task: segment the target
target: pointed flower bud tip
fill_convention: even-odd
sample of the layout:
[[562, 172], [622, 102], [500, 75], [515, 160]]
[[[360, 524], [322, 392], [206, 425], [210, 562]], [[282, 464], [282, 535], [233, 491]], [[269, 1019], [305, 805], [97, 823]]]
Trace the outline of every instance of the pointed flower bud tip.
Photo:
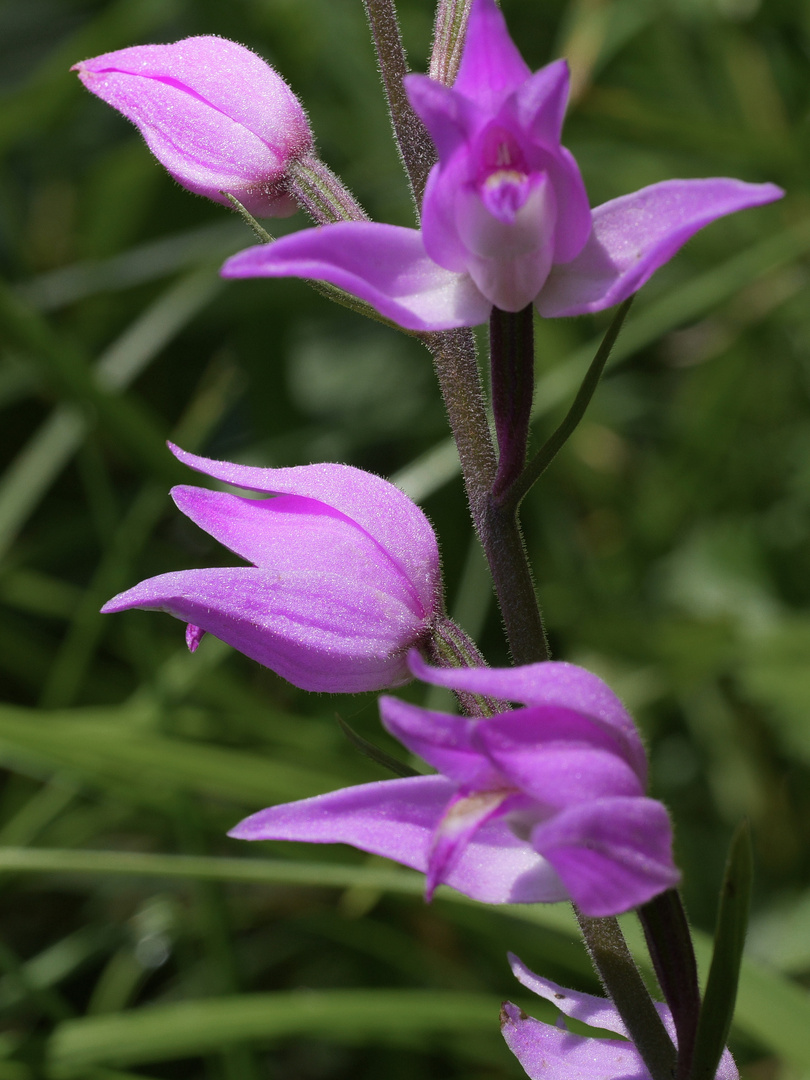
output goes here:
[[237, 198], [253, 215], [278, 217], [289, 216], [297, 207], [283, 187], [287, 167], [310, 151], [312, 136], [302, 105], [279, 74], [260, 57], [240, 44], [211, 35], [184, 39], [174, 43], [130, 47], [83, 61], [72, 67], [87, 88], [136, 124], [152, 152], [182, 187], [228, 206], [227, 192]]

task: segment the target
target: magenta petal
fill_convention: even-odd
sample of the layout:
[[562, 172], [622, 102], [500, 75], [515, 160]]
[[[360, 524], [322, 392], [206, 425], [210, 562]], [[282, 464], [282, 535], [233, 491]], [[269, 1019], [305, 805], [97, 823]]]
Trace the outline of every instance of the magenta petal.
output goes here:
[[422, 234], [426, 252], [430, 258], [444, 268], [462, 274], [466, 274], [468, 251], [459, 235], [456, 218], [456, 205], [459, 192], [469, 186], [471, 166], [468, 155], [462, 153], [454, 156], [449, 162], [435, 165], [429, 174], [422, 205]]
[[343, 575], [355, 581], [373, 581], [382, 593], [393, 596], [410, 609], [417, 621], [426, 614], [406, 575], [380, 546], [353, 521], [317, 500], [285, 495], [267, 499], [248, 499], [222, 492], [183, 486], [172, 489], [172, 495], [179, 509], [214, 538], [256, 566], [281, 574], [306, 568], [324, 574]]
[[[544, 705], [530, 706], [477, 721], [471, 735], [472, 745], [482, 750], [512, 782], [522, 787], [525, 782], [542, 801], [539, 785], [534, 783], [535, 756], [562, 751], [598, 751], [614, 759], [618, 763], [609, 767], [607, 775], [612, 775], [616, 782], [633, 785], [634, 790], [623, 794], [642, 794], [642, 779], [637, 776], [631, 762], [623, 755], [623, 744], [612, 729], [601, 724], [585, 713], [562, 707], [552, 702]], [[573, 779], [576, 784], [577, 762], [571, 758]], [[560, 776], [562, 788], [566, 786], [565, 776]], [[544, 776], [548, 769], [540, 764]]]
[[549, 64], [532, 74], [516, 91], [513, 100], [506, 106], [513, 114], [519, 126], [539, 142], [554, 150], [558, 150], [569, 92], [570, 76], [567, 60], [561, 59]]
[[565, 1029], [548, 1025], [526, 1015], [520, 1008], [506, 1001], [501, 1009], [501, 1030], [508, 1047], [517, 1058], [530, 1080], [627, 1080], [649, 1080], [649, 1074], [640, 1056], [633, 1045], [623, 1041], [575, 1035]]
[[310, 691], [355, 692], [378, 689], [407, 682], [408, 674], [401, 643], [416, 640], [425, 627], [398, 595], [399, 585], [386, 595], [377, 581], [355, 581], [341, 573], [286, 569], [283, 573], [250, 567], [193, 570], [167, 574], [147, 580], [113, 598], [102, 609], [103, 614], [135, 608], [161, 610], [214, 635], [297, 686]]
[[505, 97], [520, 87], [532, 74], [511, 38], [503, 15], [493, 0], [473, 0], [467, 28], [462, 58], [453, 89], [466, 96], [487, 111], [495, 112]]
[[533, 847], [555, 867], [573, 900], [587, 916], [600, 917], [618, 914], [644, 903], [665, 889], [677, 886], [680, 876], [672, 860], [672, 838], [669, 818], [662, 804], [647, 798], [602, 798], [564, 810], [534, 828], [531, 840]]
[[427, 331], [478, 325], [488, 318], [490, 305], [467, 276], [443, 268], [429, 258], [423, 245], [421, 233], [416, 230], [370, 222], [344, 222], [292, 234], [270, 244], [248, 249], [228, 259], [221, 270], [224, 277], [300, 277], [327, 281], [366, 301], [381, 314], [407, 329]]
[[[239, 824], [229, 835], [246, 840], [288, 840], [321, 843], [345, 843], [397, 861], [426, 873], [433, 833], [456, 787], [443, 777], [429, 776], [375, 782], [260, 811]], [[487, 903], [524, 903], [565, 899], [566, 894], [553, 870], [526, 844], [517, 840], [501, 822], [493, 822], [478, 829], [444, 882], [474, 899]]]
[[[508, 955], [513, 973], [522, 985], [552, 1003], [565, 1015], [597, 1029], [610, 1031], [629, 1038], [629, 1034], [618, 1012], [610, 1001], [604, 998], [567, 989], [534, 973], [513, 954]], [[526, 1069], [527, 1061], [535, 1061], [534, 1055], [542, 1053], [547, 1034], [529, 1025], [522, 1032], [504, 1033], [510, 1046]], [[739, 1080], [739, 1074], [730, 1052], [725, 1048], [714, 1080]], [[592, 1061], [601, 1065], [601, 1055], [606, 1046], [625, 1046], [641, 1060], [632, 1044], [590, 1038], [586, 1040], [591, 1046], [593, 1053]], [[653, 1002], [669, 1035], [677, 1045], [676, 1033], [669, 1008], [663, 1003]], [[528, 1019], [513, 1006], [506, 1003], [507, 1017], [518, 1028]], [[648, 1072], [636, 1073], [629, 1065], [627, 1073], [617, 1060], [615, 1077], [636, 1076], [649, 1080]], [[572, 1080], [580, 1075], [576, 1061], [579, 1051], [573, 1043], [565, 1045], [567, 1050], [574, 1051], [568, 1062], [574, 1069]], [[538, 1025], [550, 1031], [560, 1031], [547, 1025]], [[604, 1080], [613, 1080], [614, 1073], [609, 1072]], [[549, 1073], [543, 1073], [543, 1080], [549, 1080]], [[510, 1040], [510, 1034], [515, 1036], [515, 1045]]]
[[410, 74], [405, 76], [404, 83], [411, 106], [423, 121], [436, 147], [440, 160], [445, 161], [470, 137], [480, 120], [480, 111], [464, 96], [424, 75]]
[[511, 731], [503, 730], [510, 721], [522, 719], [527, 710], [499, 717], [499, 725], [490, 725], [488, 731], [477, 733], [477, 741], [504, 779], [505, 785], [520, 790], [534, 799], [538, 808], [544, 813], [600, 798], [616, 796], [635, 797], [643, 795], [643, 789], [632, 769], [614, 751], [586, 746], [536, 742], [529, 737], [522, 739], [517, 732], [520, 723], [511, 723]]
[[700, 229], [720, 217], [744, 209], [772, 202], [785, 194], [773, 184], [751, 184], [732, 179], [667, 180], [606, 203], [593, 210], [593, 232], [583, 250], [573, 261], [555, 266], [536, 302], [540, 314], [546, 317], [569, 316], [602, 310], [622, 301], [636, 291]]
[[426, 613], [434, 611], [440, 580], [439, 553], [434, 532], [424, 513], [400, 490], [382, 478], [350, 466], [327, 463], [281, 469], [251, 467], [206, 458], [184, 451], [170, 443], [169, 447], [181, 462], [198, 472], [239, 488], [270, 494], [288, 494], [321, 501], [326, 515], [332, 509], [352, 520], [390, 556], [413, 585]]
[[378, 702], [384, 727], [411, 751], [457, 784], [476, 789], [491, 789], [499, 786], [501, 777], [491, 763], [472, 742], [473, 731], [478, 722], [467, 718], [428, 710], [392, 697], [382, 696]]
[[646, 755], [640, 737], [632, 719], [619, 699], [599, 677], [583, 668], [566, 662], [550, 661], [514, 668], [436, 668], [426, 664], [417, 651], [409, 653], [408, 662], [413, 674], [423, 681], [447, 688], [527, 705], [559, 708], [582, 714], [604, 729], [617, 743], [623, 756], [643, 783], [647, 773]]

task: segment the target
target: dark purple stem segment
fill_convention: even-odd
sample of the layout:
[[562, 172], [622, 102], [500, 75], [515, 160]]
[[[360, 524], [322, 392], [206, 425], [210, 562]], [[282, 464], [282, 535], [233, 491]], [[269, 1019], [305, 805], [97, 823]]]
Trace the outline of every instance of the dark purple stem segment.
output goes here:
[[423, 335], [423, 339], [433, 356], [435, 368], [459, 456], [472, 518], [490, 568], [513, 660], [518, 665], [549, 659], [549, 650], [515, 506], [501, 504], [492, 496], [497, 470], [495, 453], [487, 419], [473, 336], [468, 329]]
[[678, 1053], [677, 1080], [683, 1080], [690, 1075], [700, 1010], [700, 998], [696, 960], [686, 915], [679, 893], [671, 888], [640, 907], [638, 913], [659, 983], [672, 1013], [677, 1035]]
[[428, 174], [436, 160], [435, 147], [422, 121], [412, 109], [402, 81], [409, 70], [393, 0], [363, 0], [378, 59], [379, 68], [399, 152], [409, 180], [417, 210], [421, 205]]
[[499, 452], [498, 470], [491, 494], [497, 500], [519, 476], [525, 466], [534, 384], [533, 306], [529, 305], [520, 312], [505, 312], [494, 306], [490, 319], [491, 387], [493, 411]]

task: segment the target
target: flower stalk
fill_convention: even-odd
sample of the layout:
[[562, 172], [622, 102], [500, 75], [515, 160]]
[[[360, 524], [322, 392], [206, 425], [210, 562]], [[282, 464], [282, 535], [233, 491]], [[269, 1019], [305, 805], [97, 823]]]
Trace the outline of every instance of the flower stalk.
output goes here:
[[363, 0], [378, 60], [378, 64], [397, 146], [409, 180], [418, 215], [428, 175], [436, 160], [435, 148], [424, 124], [411, 107], [403, 81], [409, 70], [393, 0]]
[[588, 953], [606, 991], [613, 1002], [653, 1080], [673, 1080], [676, 1074], [676, 1050], [664, 1027], [630, 953], [616, 918], [591, 918], [574, 907]]
[[352, 194], [326, 164], [313, 153], [308, 153], [292, 164], [288, 170], [285, 183], [288, 192], [319, 226], [344, 221], [368, 221], [368, 216]]
[[452, 86], [458, 73], [472, 0], [440, 0], [435, 16], [433, 43], [428, 74], [431, 79], [446, 86]]

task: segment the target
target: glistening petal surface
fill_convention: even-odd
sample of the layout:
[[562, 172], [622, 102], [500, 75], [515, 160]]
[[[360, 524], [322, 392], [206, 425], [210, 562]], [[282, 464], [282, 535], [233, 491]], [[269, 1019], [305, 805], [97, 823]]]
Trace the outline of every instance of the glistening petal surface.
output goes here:
[[555, 265], [535, 304], [540, 314], [547, 317], [569, 316], [602, 310], [622, 301], [635, 292], [701, 228], [726, 214], [772, 202], [785, 193], [773, 184], [752, 184], [733, 179], [672, 180], [659, 183], [601, 205], [593, 211], [593, 232], [580, 254], [570, 262]]
[[341, 573], [326, 573], [313, 569], [275, 571], [245, 567], [192, 570], [166, 574], [142, 582], [109, 601], [102, 609], [103, 614], [135, 608], [162, 610], [217, 637], [304, 690], [334, 692], [359, 692], [400, 684], [409, 678], [400, 642], [414, 640], [425, 627], [398, 595], [386, 595], [375, 582], [353, 581]]
[[[375, 782], [260, 811], [239, 824], [229, 835], [246, 840], [289, 840], [320, 843], [347, 843], [369, 852], [387, 857], [426, 873], [433, 833], [456, 787], [443, 777], [427, 776]], [[445, 883], [476, 900], [488, 903], [525, 903], [565, 899], [565, 891], [552, 868], [499, 821], [485, 825], [477, 831], [449, 873]]]
[[421, 233], [416, 230], [370, 222], [344, 222], [291, 234], [270, 244], [247, 249], [228, 259], [221, 270], [224, 277], [301, 277], [327, 281], [368, 302], [381, 314], [407, 329], [426, 331], [477, 325], [488, 318], [490, 305], [467, 276], [443, 268], [428, 257], [423, 245]]

